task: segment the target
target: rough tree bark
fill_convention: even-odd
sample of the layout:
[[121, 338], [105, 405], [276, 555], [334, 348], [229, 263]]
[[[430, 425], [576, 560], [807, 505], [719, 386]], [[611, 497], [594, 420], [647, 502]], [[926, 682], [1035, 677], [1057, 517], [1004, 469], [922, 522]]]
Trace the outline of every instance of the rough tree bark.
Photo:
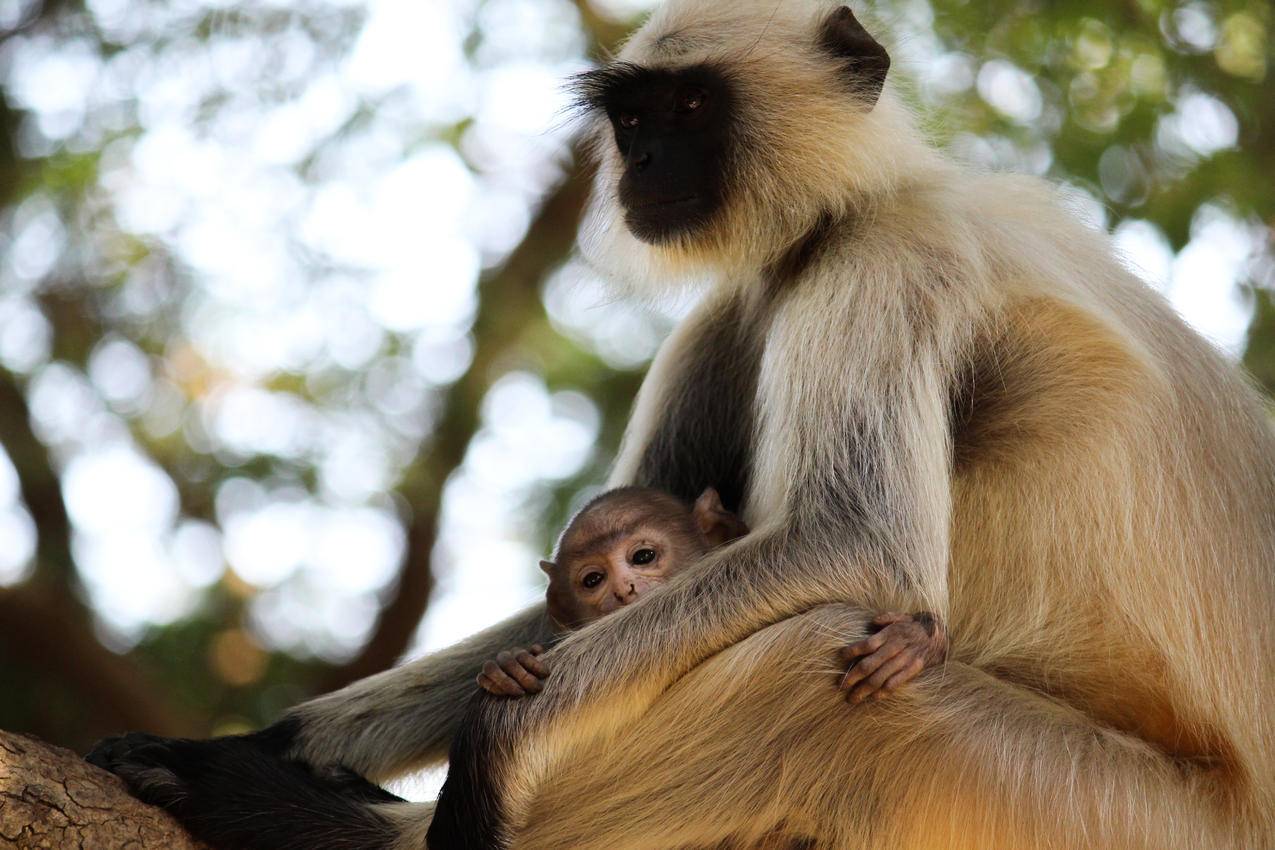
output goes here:
[[0, 731], [0, 848], [20, 850], [201, 850], [207, 849], [186, 835], [179, 825], [165, 813], [130, 797], [118, 778], [84, 762], [81, 756], [69, 750], [49, 745], [34, 738]]

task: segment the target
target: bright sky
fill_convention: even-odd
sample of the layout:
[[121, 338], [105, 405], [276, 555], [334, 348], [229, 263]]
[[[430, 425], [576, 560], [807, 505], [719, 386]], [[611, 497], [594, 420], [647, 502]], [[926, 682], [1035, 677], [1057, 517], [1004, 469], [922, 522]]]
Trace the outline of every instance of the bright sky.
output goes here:
[[[286, 31], [267, 45], [249, 36], [176, 44], [152, 58], [127, 48], [105, 65], [77, 44], [23, 40], [11, 58], [13, 97], [38, 115], [37, 150], [110, 130], [113, 107], [137, 93], [144, 132], [134, 147], [116, 142], [103, 156], [105, 198], [125, 227], [166, 245], [190, 269], [194, 285], [180, 316], [184, 334], [156, 365], [123, 337], [104, 340], [85, 373], [45, 363], [50, 331], [28, 297], [33, 282], [54, 263], [69, 227], [42, 197], [18, 208], [0, 276], [0, 363], [30, 375], [35, 425], [61, 461], [77, 561], [109, 642], [125, 648], [149, 625], [183, 617], [228, 565], [263, 592], [253, 604], [254, 632], [267, 644], [339, 658], [361, 645], [402, 553], [403, 536], [387, 491], [429, 427], [428, 391], [461, 375], [470, 357], [466, 334], [478, 271], [516, 246], [565, 149], [560, 80], [584, 66], [583, 44], [571, 4], [541, 0], [491, 0], [481, 12], [486, 37], [473, 64], [460, 51], [472, 2], [374, 1], [355, 49], [343, 63], [305, 81], [300, 98], [275, 104], [258, 97], [261, 55], [282, 55], [281, 76], [308, 72], [304, 40]], [[436, 557], [438, 584], [415, 652], [444, 646], [530, 603], [542, 593], [521, 505], [538, 482], [569, 476], [590, 458], [599, 423], [591, 402], [572, 392], [549, 393], [536, 376], [515, 372], [501, 381], [484, 404], [483, 425], [460, 473], [448, 484]], [[1249, 314], [1236, 285], [1261, 235], [1211, 205], [1197, 215], [1190, 244], [1176, 257], [1153, 224], [1126, 221], [1115, 234], [1119, 248], [1194, 326], [1232, 356], [1239, 351]], [[122, 418], [132, 414], [154, 435], [175, 433], [228, 463], [261, 452], [315, 461], [320, 472], [317, 496], [287, 481], [232, 480], [216, 494], [220, 527], [177, 519], [177, 494], [169, 477], [135, 449]], [[569, 265], [550, 282], [546, 299], [555, 324], [619, 366], [645, 362], [669, 320], [610, 300], [584, 271]], [[1031, 77], [999, 59], [978, 67], [936, 44], [923, 2], [904, 4], [898, 25], [913, 31], [906, 51], [925, 93], [971, 86], [1005, 115], [1028, 124], [1040, 115], [1041, 95]], [[1235, 118], [1218, 100], [1195, 94], [1161, 128], [1162, 141], [1203, 155], [1235, 144]], [[13, 468], [0, 452], [0, 583], [18, 582], [28, 573], [35, 532], [19, 501]], [[89, 2], [103, 29], [123, 42], [172, 23], [156, 6], [117, 0]], [[381, 104], [375, 119], [329, 149], [304, 184], [292, 168], [370, 97]], [[962, 156], [1042, 171], [1049, 158], [1001, 150], [971, 138], [956, 143]], [[280, 371], [303, 372], [325, 403], [312, 405], [262, 387], [259, 380]], [[125, 305], [143, 318], [154, 308], [153, 268], [142, 265], [126, 285]], [[222, 83], [239, 92], [202, 132], [192, 119], [201, 97]], [[472, 168], [428, 132], [473, 114], [461, 147]], [[301, 256], [320, 257], [328, 269], [316, 277]], [[193, 411], [183, 413], [181, 397], [203, 387]], [[1088, 197], [1088, 215], [1105, 225], [1103, 208]], [[607, 0], [626, 15], [645, 3]], [[394, 357], [383, 354], [391, 338], [403, 342]]]

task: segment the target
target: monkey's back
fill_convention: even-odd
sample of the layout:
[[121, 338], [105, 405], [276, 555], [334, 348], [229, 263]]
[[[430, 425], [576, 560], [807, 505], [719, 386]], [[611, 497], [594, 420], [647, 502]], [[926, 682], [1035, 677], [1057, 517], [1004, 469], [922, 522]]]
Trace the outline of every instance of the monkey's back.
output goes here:
[[1275, 743], [1269, 716], [1275, 672], [1275, 637], [1270, 614], [1275, 602], [1275, 435], [1257, 394], [1232, 365], [1182, 322], [1162, 298], [1118, 265], [1108, 240], [1060, 212], [1027, 182], [1014, 177], [980, 220], [998, 274], [999, 309], [978, 332], [953, 393], [954, 455], [951, 596], [954, 657], [1064, 699], [1103, 723], [1135, 734], [1175, 756], [1257, 779], [1256, 786], [1270, 789]]

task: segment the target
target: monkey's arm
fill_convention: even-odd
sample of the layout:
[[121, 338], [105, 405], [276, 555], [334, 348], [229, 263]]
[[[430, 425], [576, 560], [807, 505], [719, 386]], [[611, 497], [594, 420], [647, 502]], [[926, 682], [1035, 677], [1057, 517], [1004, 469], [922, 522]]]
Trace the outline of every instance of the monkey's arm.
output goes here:
[[[802, 552], [789, 549], [782, 531], [763, 529], [710, 556], [635, 603], [591, 624], [567, 637], [547, 654], [553, 671], [539, 694], [517, 701], [481, 694], [453, 740], [448, 779], [441, 792], [429, 833], [429, 850], [493, 850], [505, 847], [529, 814], [523, 808], [544, 772], [570, 745], [617, 732], [640, 715], [673, 682], [705, 658], [769, 624], [839, 596], [845, 586], [814, 570], [804, 582], [791, 575], [804, 561]], [[831, 566], [832, 558], [812, 555], [810, 559]], [[797, 586], [787, 593], [788, 581]]]
[[[548, 655], [555, 673], [536, 698], [514, 702], [481, 699], [454, 741], [449, 779], [440, 798], [430, 836], [430, 850], [504, 847], [527, 816], [524, 805], [542, 773], [568, 745], [619, 731], [680, 676], [702, 660], [773, 622], [830, 601], [857, 601], [875, 608], [945, 611], [948, 492], [946, 399], [935, 391], [942, 381], [921, 371], [864, 390], [871, 405], [858, 410], [859, 393], [846, 387], [844, 373], [832, 374], [825, 365], [805, 372], [802, 397], [768, 411], [770, 439], [788, 444], [768, 447], [780, 456], [756, 474], [772, 473], [784, 498], [750, 536], [711, 554], [646, 598], [571, 635]], [[801, 380], [774, 363], [767, 380], [774, 385], [796, 385]], [[828, 384], [812, 387], [811, 374], [823, 375]], [[829, 437], [830, 422], [844, 430]]]
[[289, 755], [312, 764], [341, 764], [379, 782], [443, 760], [453, 734], [476, 687], [475, 676], [486, 661], [510, 647], [549, 642], [555, 633], [544, 613], [544, 604], [538, 604], [449, 648], [360, 681], [291, 709], [280, 723], [296, 728]]

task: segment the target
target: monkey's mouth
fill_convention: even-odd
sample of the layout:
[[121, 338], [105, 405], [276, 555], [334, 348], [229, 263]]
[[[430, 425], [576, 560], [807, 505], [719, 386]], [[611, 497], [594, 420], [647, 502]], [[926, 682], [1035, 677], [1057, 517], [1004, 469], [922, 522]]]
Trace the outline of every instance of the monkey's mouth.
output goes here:
[[625, 221], [632, 234], [640, 240], [649, 244], [658, 244], [689, 235], [703, 226], [711, 217], [715, 204], [712, 198], [702, 193], [689, 194], [654, 198], [632, 198], [627, 204], [622, 200], [626, 210]]
[[645, 202], [634, 206], [634, 211], [642, 210], [665, 209], [675, 208], [690, 205], [696, 203], [700, 200], [699, 196], [694, 194], [668, 199], [659, 199]]

